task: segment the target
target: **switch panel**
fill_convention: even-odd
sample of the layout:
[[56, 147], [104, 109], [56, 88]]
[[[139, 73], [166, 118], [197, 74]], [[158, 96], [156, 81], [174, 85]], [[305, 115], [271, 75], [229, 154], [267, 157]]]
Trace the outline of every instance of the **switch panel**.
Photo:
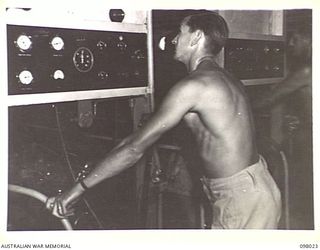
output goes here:
[[282, 41], [249, 40], [245, 39], [229, 39], [225, 47], [225, 56], [224, 61], [225, 63], [224, 68], [230, 72], [238, 78], [242, 80], [251, 79], [273, 78], [284, 77], [284, 42]]
[[144, 87], [148, 85], [147, 42], [147, 33], [104, 31], [71, 29], [14, 25], [7, 25], [8, 69], [8, 74], [9, 84], [8, 89], [9, 95], [20, 94], [62, 92], [67, 91], [92, 90], [122, 88]]

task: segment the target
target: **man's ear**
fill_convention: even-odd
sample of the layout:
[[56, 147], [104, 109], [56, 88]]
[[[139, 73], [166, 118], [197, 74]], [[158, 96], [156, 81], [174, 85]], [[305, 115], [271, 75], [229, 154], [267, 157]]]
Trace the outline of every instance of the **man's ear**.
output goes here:
[[197, 30], [193, 32], [191, 40], [191, 46], [193, 46], [199, 43], [200, 39], [204, 36], [203, 32], [201, 30]]

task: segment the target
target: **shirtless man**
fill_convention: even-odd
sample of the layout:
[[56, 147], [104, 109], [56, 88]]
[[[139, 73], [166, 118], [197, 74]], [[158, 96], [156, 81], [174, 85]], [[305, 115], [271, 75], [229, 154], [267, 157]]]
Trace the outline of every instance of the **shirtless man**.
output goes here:
[[[290, 186], [290, 223], [290, 229], [314, 229], [314, 224], [313, 215], [314, 211], [313, 202], [313, 173], [312, 116], [312, 26], [308, 25], [298, 29], [289, 37], [288, 46], [288, 61], [292, 64], [289, 68], [289, 72], [285, 79], [277, 84], [268, 92], [263, 95], [253, 104], [256, 109], [269, 107], [271, 109], [280, 107], [283, 114], [274, 116], [277, 123], [281, 125], [277, 134], [281, 138], [280, 142], [287, 151], [289, 156], [290, 168], [289, 182], [295, 184]], [[288, 138], [288, 132], [292, 133]], [[291, 120], [284, 118], [288, 116]]]
[[53, 197], [48, 200], [47, 206], [56, 216], [61, 217], [72, 214], [70, 207], [86, 190], [132, 166], [141, 158], [145, 150], [153, 144], [166, 132], [174, 127], [182, 120], [188, 125], [196, 140], [196, 147], [202, 161], [200, 164], [204, 171], [203, 186], [212, 205], [213, 213], [212, 228], [276, 228], [280, 215], [281, 206], [280, 193], [266, 167], [264, 160], [257, 152], [255, 142], [253, 121], [247, 99], [240, 81], [235, 79], [215, 63], [215, 57], [221, 50], [228, 35], [228, 28], [224, 19], [216, 13], [187, 16], [182, 22], [179, 33], [172, 41], [176, 48], [175, 53], [175, 59], [184, 63], [188, 70], [189, 75], [174, 85], [157, 110], [144, 127], [127, 137], [100, 162], [86, 178], [58, 197]]

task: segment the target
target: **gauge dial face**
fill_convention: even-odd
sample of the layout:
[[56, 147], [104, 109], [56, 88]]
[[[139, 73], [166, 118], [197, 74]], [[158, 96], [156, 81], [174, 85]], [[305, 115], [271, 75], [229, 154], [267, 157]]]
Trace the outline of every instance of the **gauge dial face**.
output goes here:
[[94, 58], [93, 54], [90, 49], [89, 49], [85, 47], [79, 47], [75, 52], [73, 56], [73, 61], [74, 65], [79, 72], [88, 72], [92, 69], [94, 62]]
[[62, 50], [64, 47], [64, 42], [62, 38], [58, 36], [55, 36], [51, 41], [51, 45], [53, 48], [54, 49], [58, 51]]
[[27, 70], [23, 70], [18, 76], [19, 79], [22, 84], [27, 85], [31, 83], [33, 79], [32, 73], [31, 72]]
[[31, 48], [32, 42], [30, 38], [26, 35], [21, 35], [17, 38], [16, 43], [19, 49], [24, 51], [27, 50]]
[[53, 76], [54, 79], [56, 80], [61, 79], [62, 81], [65, 77], [64, 72], [61, 70], [55, 70]]

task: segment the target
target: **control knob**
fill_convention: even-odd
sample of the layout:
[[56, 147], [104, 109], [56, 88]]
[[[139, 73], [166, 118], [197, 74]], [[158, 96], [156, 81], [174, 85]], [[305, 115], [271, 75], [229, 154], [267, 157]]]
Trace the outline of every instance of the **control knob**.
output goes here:
[[109, 74], [108, 73], [104, 71], [100, 71], [98, 74], [98, 77], [102, 80], [107, 80], [109, 78]]
[[131, 55], [132, 59], [138, 60], [142, 60], [146, 58], [145, 57], [144, 53], [140, 50], [136, 50], [132, 56]]
[[121, 51], [127, 50], [126, 49], [128, 45], [122, 40], [124, 40], [123, 36], [119, 36], [119, 41], [117, 45], [117, 46], [120, 50]]
[[280, 52], [280, 48], [275, 48], [272, 50], [276, 53]]
[[280, 67], [276, 65], [276, 67], [275, 65], [272, 69], [275, 71], [279, 71], [280, 69]]
[[97, 46], [99, 50], [105, 50], [103, 49], [107, 48], [107, 43], [103, 41], [100, 40], [97, 44], [96, 46]]
[[267, 46], [265, 46], [263, 50], [264, 50], [265, 53], [269, 53], [270, 52], [270, 48]]

